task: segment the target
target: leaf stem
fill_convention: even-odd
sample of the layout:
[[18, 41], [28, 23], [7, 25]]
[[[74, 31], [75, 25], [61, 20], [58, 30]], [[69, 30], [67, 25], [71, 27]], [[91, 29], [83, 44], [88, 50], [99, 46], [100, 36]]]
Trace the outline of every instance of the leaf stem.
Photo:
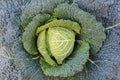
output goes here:
[[115, 27], [120, 25], [120, 23], [118, 23], [114, 25], [106, 28], [106, 30], [108, 30], [114, 28], [115, 28]]
[[41, 57], [37, 56], [35, 57], [31, 58], [34, 60], [35, 60]]
[[97, 67], [100, 68], [96, 63], [95, 65], [95, 62], [88, 58], [88, 62], [89, 61]]
[[100, 67], [96, 64], [95, 63], [95, 62], [88, 58], [88, 62], [89, 61], [93, 64], [98, 68], [105, 72], [107, 74], [110, 72], [106, 71], [101, 67]]

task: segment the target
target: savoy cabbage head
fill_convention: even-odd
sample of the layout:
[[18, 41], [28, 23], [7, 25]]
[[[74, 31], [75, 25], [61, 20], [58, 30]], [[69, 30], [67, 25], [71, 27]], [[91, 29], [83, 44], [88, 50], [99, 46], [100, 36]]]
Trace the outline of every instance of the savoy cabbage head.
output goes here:
[[[32, 69], [31, 68], [31, 76], [35, 71], [36, 80], [39, 74], [42, 69], [42, 73], [43, 73], [48, 76], [61, 77], [66, 77], [73, 76], [79, 72], [82, 74], [82, 71], [84, 71], [86, 64], [87, 61], [90, 60], [90, 56], [97, 55], [97, 53], [100, 49], [106, 37], [105, 30], [101, 23], [97, 21], [96, 21], [95, 17], [87, 12], [84, 11], [79, 8], [76, 3], [72, 3], [70, 4], [66, 2], [63, 0], [46, 0], [42, 1], [36, 0], [37, 1], [32, 0], [28, 5], [23, 6], [21, 16], [21, 25], [23, 29], [22, 36], [21, 34], [20, 39], [17, 43], [16, 41], [13, 49], [16, 54], [16, 62], [19, 57], [21, 57], [26, 61], [24, 66], [29, 67], [29, 65]], [[33, 60], [34, 57], [37, 57], [37, 60]], [[22, 52], [21, 48], [25, 50]], [[25, 73], [30, 73], [29, 71]], [[24, 58], [21, 56], [25, 56]], [[28, 60], [25, 59], [29, 58], [28, 59]]]

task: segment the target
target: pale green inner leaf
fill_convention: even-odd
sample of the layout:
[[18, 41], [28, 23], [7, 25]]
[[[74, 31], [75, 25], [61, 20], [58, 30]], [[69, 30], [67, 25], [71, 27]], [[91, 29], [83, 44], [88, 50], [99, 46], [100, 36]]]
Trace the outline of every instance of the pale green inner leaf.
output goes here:
[[38, 49], [40, 53], [48, 64], [52, 66], [56, 66], [57, 64], [55, 62], [50, 56], [47, 50], [46, 39], [46, 31], [45, 30], [41, 32], [38, 37], [37, 42]]

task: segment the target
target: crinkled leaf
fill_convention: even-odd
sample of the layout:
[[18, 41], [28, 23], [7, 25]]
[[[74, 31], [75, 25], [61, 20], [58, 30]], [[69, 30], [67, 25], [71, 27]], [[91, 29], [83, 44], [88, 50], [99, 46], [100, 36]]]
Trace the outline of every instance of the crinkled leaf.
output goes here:
[[61, 20], [53, 20], [53, 21], [48, 23], [44, 25], [39, 27], [36, 32], [37, 36], [42, 30], [48, 29], [46, 28], [57, 27], [63, 27], [71, 29], [77, 33], [80, 34], [80, 28], [79, 24], [73, 21], [60, 19]]
[[55, 76], [64, 77], [73, 76], [74, 74], [79, 72], [83, 70], [83, 66], [86, 62], [89, 56], [89, 44], [83, 41], [78, 41], [78, 43], [75, 50], [72, 54], [72, 56], [70, 56], [66, 62], [67, 63], [63, 63], [63, 64], [56, 67], [53, 67], [47, 64], [44, 60], [44, 59], [41, 58], [40, 61], [41, 67], [44, 73], [45, 74], [49, 76]]
[[100, 49], [100, 48], [102, 45], [102, 44], [106, 37], [104, 30], [104, 28], [100, 22], [97, 22], [94, 16], [89, 14], [89, 13], [86, 12], [80, 9], [76, 4], [72, 4], [70, 5], [66, 3], [65, 3], [58, 5], [56, 9], [55, 7], [54, 14], [53, 13], [54, 17], [65, 19], [70, 19], [74, 21], [76, 21], [80, 24], [82, 28], [81, 27], [80, 39], [85, 40], [90, 43], [91, 49], [91, 53], [93, 54], [97, 53]]
[[49, 19], [50, 15], [46, 14], [38, 14], [38, 15], [33, 18], [33, 19], [28, 25], [25, 29], [24, 34], [23, 32], [22, 40], [24, 47], [29, 54], [34, 55], [38, 54], [37, 47], [37, 40], [35, 39], [37, 39], [35, 35], [37, 27], [41, 25], [47, 20]]
[[[106, 42], [101, 49], [100, 53], [96, 54], [94, 57], [94, 61], [97, 66], [98, 64], [98, 67], [93, 64], [89, 65], [91, 64], [87, 65], [87, 71], [88, 71], [87, 75], [89, 75], [89, 79], [92, 80], [114, 80], [114, 78], [115, 78], [116, 74], [115, 75], [116, 71], [117, 66], [115, 65], [118, 65], [120, 61], [120, 47], [119, 43], [120, 39], [120, 35], [117, 31], [116, 33], [113, 29], [113, 31], [110, 31], [109, 34], [108, 39], [107, 37]], [[115, 29], [119, 31], [120, 31], [120, 29]], [[115, 79], [116, 80], [120, 80], [119, 79]]]
[[21, 24], [23, 28], [25, 28], [35, 15], [39, 14], [40, 13], [52, 13], [54, 8], [55, 7], [59, 4], [65, 1], [66, 0], [31, 0], [31, 2], [30, 3], [25, 5], [25, 6], [22, 7], [22, 14], [21, 19], [22, 23]]
[[21, 71], [20, 77], [22, 77], [19, 79], [24, 80], [39, 80], [40, 79], [45, 80], [45, 77], [42, 72], [39, 65], [39, 61], [37, 60], [33, 60], [31, 56], [28, 54], [27, 53], [24, 49], [22, 45], [22, 44], [21, 40], [17, 40], [19, 41], [14, 42], [14, 45], [12, 49], [15, 54], [14, 61], [14, 62], [17, 68], [18, 67]]

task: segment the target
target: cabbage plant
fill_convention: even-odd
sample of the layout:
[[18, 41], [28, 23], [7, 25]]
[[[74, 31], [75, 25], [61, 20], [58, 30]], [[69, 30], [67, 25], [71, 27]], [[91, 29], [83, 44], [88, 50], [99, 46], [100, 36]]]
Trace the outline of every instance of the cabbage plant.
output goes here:
[[67, 3], [61, 3], [65, 1], [59, 0], [54, 0], [49, 3], [49, 1], [45, 0], [47, 5], [42, 5], [42, 3], [38, 4], [40, 5], [36, 5], [34, 4], [38, 2], [34, 2], [33, 1], [34, 5], [27, 5], [27, 6], [23, 8], [21, 18], [21, 24], [23, 28], [22, 41], [23, 46], [27, 53], [34, 57], [34, 56], [38, 56], [39, 62], [40, 67], [45, 75], [50, 76], [54, 76], [65, 77], [72, 76], [77, 73], [83, 70], [84, 66], [89, 58], [89, 55], [95, 55], [100, 49], [106, 37], [104, 30], [105, 30], [101, 23], [96, 21], [95, 17], [92, 15], [82, 10], [74, 3], [71, 4]]

